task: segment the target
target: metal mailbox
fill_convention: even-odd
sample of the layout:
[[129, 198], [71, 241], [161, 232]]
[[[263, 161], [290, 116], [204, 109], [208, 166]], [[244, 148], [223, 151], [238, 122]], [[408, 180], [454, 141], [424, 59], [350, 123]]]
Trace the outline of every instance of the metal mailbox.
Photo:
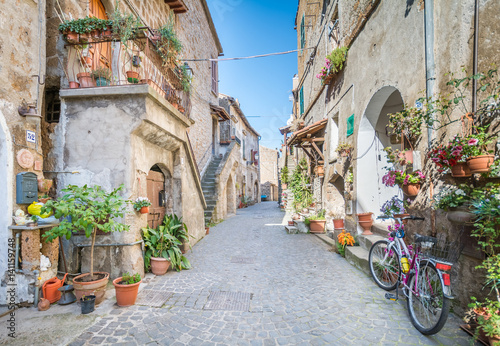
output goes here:
[[16, 204], [30, 204], [35, 201], [38, 201], [37, 192], [38, 192], [37, 177], [36, 173], [28, 172], [23, 172], [16, 175]]

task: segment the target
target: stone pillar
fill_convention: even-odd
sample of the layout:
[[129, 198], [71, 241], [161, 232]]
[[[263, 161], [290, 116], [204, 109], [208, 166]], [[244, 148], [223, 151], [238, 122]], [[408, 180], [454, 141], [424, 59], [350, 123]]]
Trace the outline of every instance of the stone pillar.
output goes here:
[[21, 236], [21, 245], [22, 269], [26, 271], [32, 271], [39, 268], [40, 262], [40, 229], [35, 229], [37, 230], [22, 231]]

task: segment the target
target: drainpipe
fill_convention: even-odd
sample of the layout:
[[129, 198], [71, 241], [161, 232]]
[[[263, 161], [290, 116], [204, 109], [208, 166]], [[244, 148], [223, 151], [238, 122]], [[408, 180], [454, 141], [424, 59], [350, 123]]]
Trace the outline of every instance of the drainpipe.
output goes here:
[[[426, 95], [427, 99], [433, 98], [434, 91], [435, 73], [434, 41], [434, 18], [433, 14], [434, 8], [434, 0], [425, 0], [424, 17], [425, 39], [425, 51], [426, 85]], [[428, 129], [428, 145], [430, 148], [433, 135], [433, 130], [430, 126]]]
[[[478, 50], [479, 28], [479, 0], [475, 0], [474, 17], [474, 34], [473, 57], [473, 73], [475, 76], [478, 72]], [[475, 116], [477, 107], [477, 81], [474, 77], [472, 87], [472, 111]]]

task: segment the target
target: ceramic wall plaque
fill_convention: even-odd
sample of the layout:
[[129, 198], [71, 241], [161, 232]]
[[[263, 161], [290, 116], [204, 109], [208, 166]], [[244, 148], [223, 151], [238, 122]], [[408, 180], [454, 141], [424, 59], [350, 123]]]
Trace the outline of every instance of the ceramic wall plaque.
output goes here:
[[27, 169], [32, 168], [34, 161], [34, 157], [32, 153], [29, 150], [25, 149], [21, 149], [17, 154], [17, 161], [20, 166]]

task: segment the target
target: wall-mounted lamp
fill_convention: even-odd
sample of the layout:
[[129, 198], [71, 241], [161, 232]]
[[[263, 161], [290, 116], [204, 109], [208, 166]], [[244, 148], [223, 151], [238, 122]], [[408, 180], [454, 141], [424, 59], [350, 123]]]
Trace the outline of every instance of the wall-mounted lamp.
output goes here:
[[36, 107], [33, 105], [28, 105], [23, 99], [23, 103], [18, 107], [18, 111], [20, 115], [26, 117], [27, 121], [30, 123], [36, 124], [40, 122], [41, 120], [41, 115], [37, 114], [36, 111]]
[[186, 73], [190, 80], [192, 79], [193, 75], [193, 71], [191, 67], [189, 66], [187, 62], [184, 62], [184, 67], [186, 71]]

